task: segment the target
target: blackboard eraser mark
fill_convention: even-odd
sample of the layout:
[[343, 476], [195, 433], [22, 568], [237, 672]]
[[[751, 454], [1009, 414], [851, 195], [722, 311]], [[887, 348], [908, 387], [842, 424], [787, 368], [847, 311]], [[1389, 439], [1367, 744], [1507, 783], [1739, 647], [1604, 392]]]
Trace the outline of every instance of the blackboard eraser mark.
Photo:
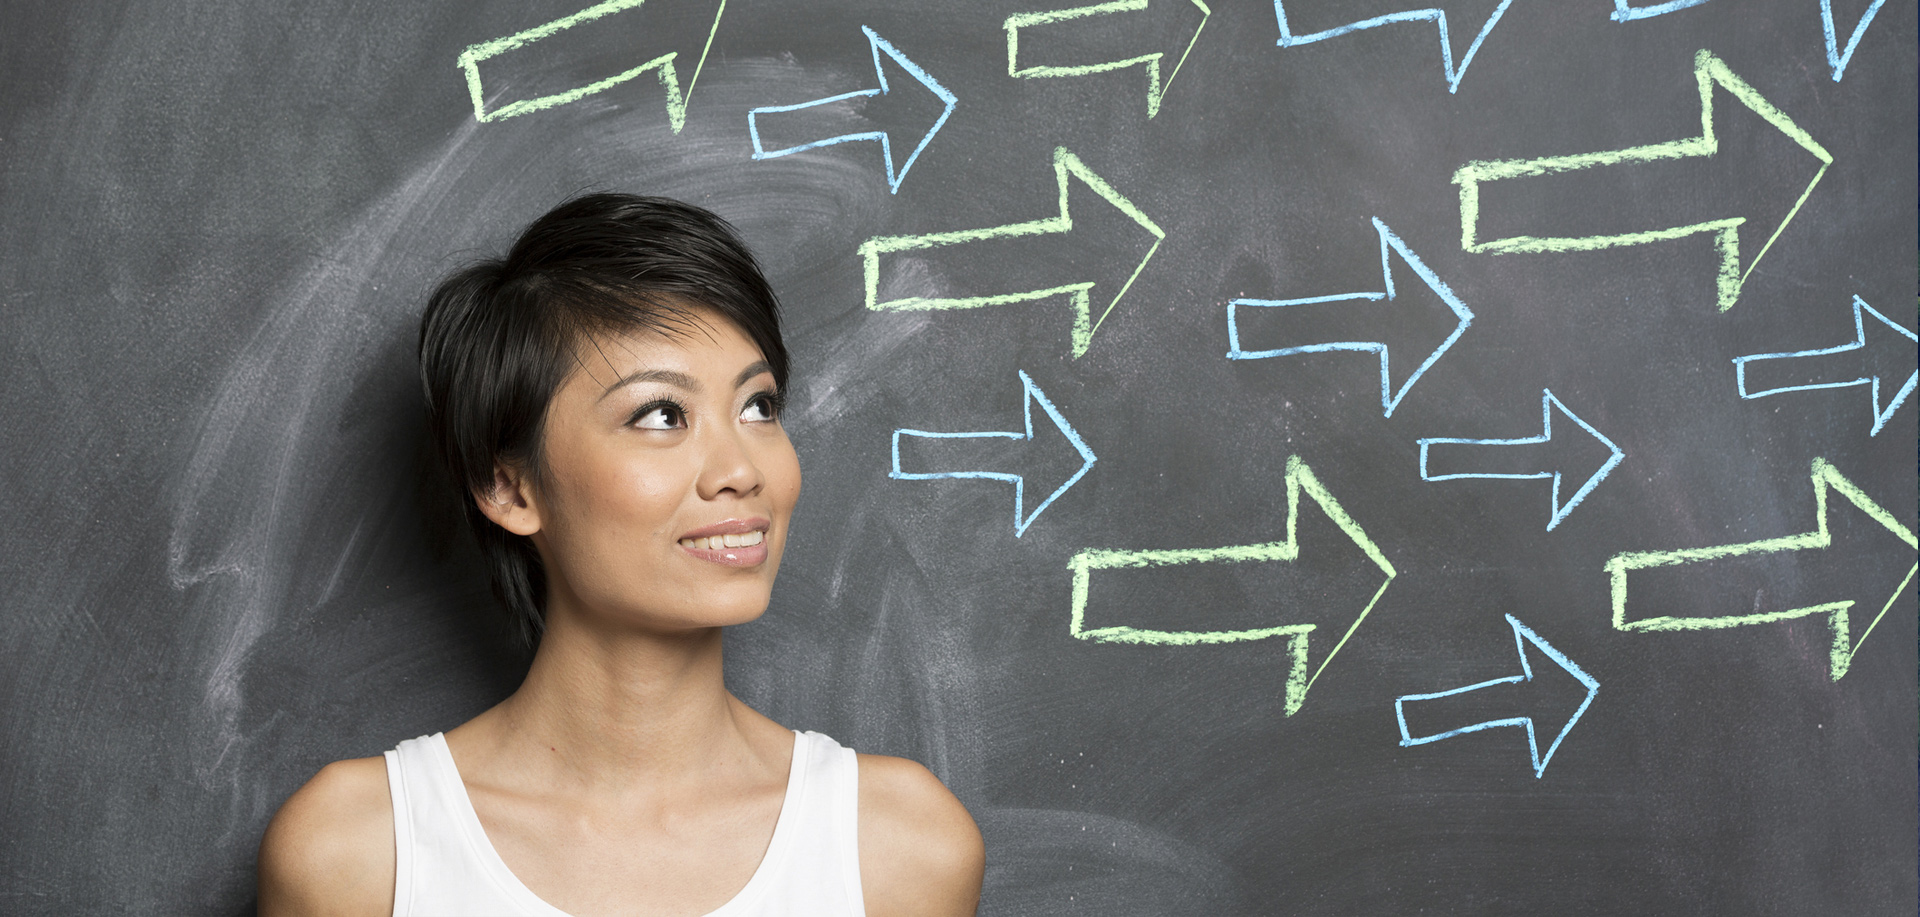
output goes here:
[[[1562, 742], [1591, 705], [1599, 689], [1599, 681], [1509, 613], [1506, 617], [1514, 633], [1522, 673], [1440, 692], [1406, 695], [1395, 699], [1395, 711], [1403, 747], [1422, 745], [1491, 728], [1518, 727], [1525, 730], [1533, 769], [1537, 778], [1543, 777], [1545, 769]], [[1506, 688], [1537, 689], [1536, 673], [1528, 649], [1530, 643], [1535, 653], [1556, 664], [1551, 668], [1542, 665], [1542, 673], [1557, 670], [1571, 676], [1585, 688], [1584, 697], [1541, 752], [1535, 716], [1521, 715], [1499, 716], [1465, 725], [1435, 731], [1430, 728], [1416, 730], [1424, 734], [1416, 736], [1407, 722], [1407, 705], [1411, 702], [1418, 705], [1416, 717], [1426, 721], [1448, 721], [1450, 708], [1462, 708], [1468, 696], [1500, 692]], [[1521, 710], [1525, 693], [1508, 690], [1499, 700]]]
[[[1377, 354], [1380, 372], [1380, 398], [1383, 414], [1388, 418], [1423, 374], [1438, 361], [1472, 324], [1473, 313], [1427, 265], [1378, 218], [1372, 219], [1380, 240], [1381, 290], [1280, 300], [1236, 299], [1227, 303], [1228, 359], [1251, 360], [1318, 352], [1357, 351]], [[1272, 325], [1271, 318], [1303, 319], [1276, 338], [1268, 327], [1259, 337], [1282, 342], [1282, 346], [1250, 350], [1241, 343], [1239, 308], [1258, 309], [1270, 317], [1260, 321]], [[1404, 327], [1428, 332], [1426, 341], [1438, 337], [1439, 344], [1402, 347], [1402, 355], [1411, 354], [1403, 364], [1414, 368], [1396, 387], [1391, 373], [1388, 333]], [[1436, 311], [1429, 302], [1415, 297], [1400, 301], [1393, 277], [1393, 256], [1413, 271], [1446, 309]], [[1388, 303], [1389, 307], [1366, 309], [1365, 303]], [[1324, 307], [1339, 305], [1330, 319]]]
[[[1141, 66], [1147, 79], [1146, 108], [1149, 119], [1158, 115], [1164, 95], [1195, 46], [1213, 11], [1203, 0], [1118, 0], [1062, 10], [1024, 12], [1012, 15], [1003, 23], [1007, 38], [1007, 72], [1010, 77], [1023, 79], [1076, 77]], [[1031, 61], [1056, 49], [1058, 34], [1092, 25], [1078, 20], [1124, 13], [1125, 33], [1097, 54], [1102, 60], [1089, 62], [1036, 64]], [[1029, 36], [1026, 64], [1021, 62], [1021, 36], [1024, 29]], [[1199, 16], [1198, 22], [1189, 22], [1196, 11]], [[1037, 43], [1041, 52], [1033, 52]]]
[[1456, 64], [1446, 11], [1436, 8], [1416, 9], [1359, 20], [1313, 32], [1296, 33], [1286, 10], [1286, 0], [1273, 0], [1280, 33], [1277, 45], [1282, 48], [1293, 48], [1379, 27], [1409, 22], [1431, 23], [1437, 28], [1441, 52], [1443, 75], [1450, 93], [1457, 93], [1458, 87], [1473, 59], [1511, 4], [1513, 0], [1501, 0], [1476, 32]]
[[[934, 432], [902, 428], [892, 432], [890, 478], [901, 480], [982, 479], [1009, 482], [1014, 485], [1014, 532], [1019, 538], [1042, 512], [1090, 471], [1097, 459], [1095, 454], [1052, 402], [1023, 370], [1018, 373], [1023, 386], [1024, 431]], [[901, 453], [901, 438], [930, 442], [965, 440], [1001, 439], [1033, 443], [1037, 438], [1032, 409], [1037, 402], [1050, 424], [1042, 428], [1057, 431], [1071, 448], [1078, 460], [1078, 466], [1063, 482], [1051, 490], [1029, 512], [1025, 510], [1025, 475], [983, 469], [923, 472], [904, 471]], [[1052, 437], [1040, 436], [1042, 440], [1051, 445]]]
[[[1699, 234], [1713, 234], [1719, 261], [1716, 272], [1717, 306], [1724, 312], [1737, 302], [1743, 283], [1792, 220], [1834, 161], [1830, 152], [1711, 53], [1703, 49], [1696, 54], [1695, 75], [1700, 101], [1702, 132], [1696, 137], [1607, 151], [1522, 160], [1476, 161], [1463, 165], [1453, 176], [1459, 191], [1463, 251], [1492, 254], [1579, 252], [1673, 240]], [[1750, 228], [1745, 248], [1753, 254], [1743, 261], [1742, 229], [1748, 218], [1734, 213], [1679, 225], [1650, 227], [1636, 231], [1575, 235], [1541, 234], [1537, 231], [1481, 240], [1481, 190], [1486, 183], [1533, 179], [1603, 167], [1621, 169], [1668, 160], [1711, 157], [1720, 149], [1713, 90], [1716, 85], [1822, 163], [1776, 226]], [[1728, 211], [1741, 208], [1738, 200], [1724, 202]]]
[[[1014, 304], [1068, 296], [1074, 314], [1070, 353], [1077, 358], [1086, 352], [1092, 337], [1154, 255], [1166, 234], [1154, 221], [1089, 168], [1066, 147], [1057, 148], [1052, 159], [1058, 193], [1058, 215], [980, 229], [907, 236], [874, 237], [858, 247], [862, 258], [866, 308], [878, 311], [944, 310]], [[1095, 271], [1075, 259], [1057, 257], [1058, 253], [1026, 241], [1030, 237], [1072, 234], [1076, 225], [1070, 209], [1070, 193], [1075, 179], [1119, 212], [1151, 241], [1138, 261], [1117, 265], [1116, 281], [1080, 279]], [[1023, 240], [1006, 252], [1007, 266], [995, 270], [943, 271], [961, 289], [955, 294], [882, 298], [879, 291], [893, 286], [882, 281], [902, 261], [924, 270], [923, 260], [938, 262], [941, 256], [927, 252], [954, 246], [972, 247], [1003, 240]], [[1096, 293], [1106, 304], [1096, 319], [1093, 314]]]
[[[1790, 352], [1756, 354], [1734, 358], [1738, 396], [1744, 400], [1790, 392], [1867, 386], [1871, 411], [1870, 436], [1876, 436], [1891, 417], [1909, 398], [1920, 381], [1920, 369], [1914, 369], [1920, 337], [1870, 306], [1856, 294], [1851, 307], [1855, 336], [1853, 341], [1834, 346]], [[1865, 318], [1869, 314], [1877, 321], [1867, 322]]]
[[[1288, 458], [1284, 482], [1288, 507], [1284, 541], [1200, 549], [1188, 548], [1141, 550], [1085, 549], [1068, 561], [1072, 579], [1069, 635], [1092, 643], [1116, 643], [1176, 647], [1242, 642], [1287, 637], [1291, 662], [1285, 686], [1285, 712], [1289, 717], [1299, 710], [1313, 684], [1366, 619], [1397, 574], [1393, 564], [1298, 456]], [[1300, 498], [1304, 492], [1384, 576], [1365, 601], [1323, 608], [1306, 596], [1279, 596], [1274, 604], [1302, 616], [1318, 616], [1319, 611], [1334, 619], [1322, 638], [1333, 642], [1317, 669], [1309, 673], [1309, 638], [1319, 627], [1320, 621], [1299, 622], [1265, 627], [1230, 630], [1169, 630], [1123, 625], [1087, 627], [1093, 572], [1197, 564], [1212, 565], [1267, 562], [1296, 563], [1300, 556], [1299, 526]], [[1337, 624], [1349, 613], [1354, 616], [1343, 630]]]
[[[1625, 552], [1610, 558], [1605, 568], [1609, 573], [1613, 628], [1630, 632], [1666, 632], [1731, 628], [1826, 615], [1832, 635], [1828, 669], [1831, 680], [1841, 680], [1869, 634], [1913, 582], [1920, 565], [1909, 568], [1889, 596], [1878, 591], [1892, 576], [1877, 584], [1848, 581], [1841, 585], [1800, 574], [1795, 565], [1810, 552], [1824, 552], [1834, 544], [1829, 514], [1831, 492], [1912, 549], [1920, 549], [1915, 532], [1822, 458], [1812, 460], [1815, 528], [1807, 532], [1746, 542], [1680, 550]], [[1676, 603], [1671, 597], [1698, 594], [1699, 589], [1663, 588], [1655, 580], [1662, 576], [1703, 580], [1717, 595], [1717, 604], [1704, 609], [1689, 603]], [[1856, 639], [1851, 635], [1854, 605], [1875, 615]], [[1788, 598], [1767, 601], [1761, 591]]]
[[[1436, 437], [1418, 439], [1421, 480], [1431, 482], [1466, 479], [1551, 479], [1548, 532], [1557, 527], [1624, 459], [1624, 452], [1615, 443], [1572, 412], [1549, 390], [1544, 390], [1541, 404], [1542, 432], [1534, 437], [1477, 439]], [[1561, 425], [1564, 435], [1555, 440], [1553, 418], [1557, 412], [1569, 422]]]
[[[750, 139], [755, 160], [774, 158], [821, 147], [853, 141], [876, 140], [880, 143], [890, 191], [896, 193], [915, 160], [947, 121], [957, 104], [957, 97], [870, 28], [861, 26], [870, 44], [877, 87], [790, 105], [754, 108], [748, 114]], [[887, 130], [858, 131], [799, 141], [769, 151], [763, 142], [760, 127], [761, 116], [803, 112], [846, 100], [891, 95], [895, 85], [906, 86], [910, 83], [933, 95], [941, 104], [941, 112], [902, 160], [897, 162], [892, 141]], [[780, 125], [770, 133], [774, 136], [818, 137], [825, 132], [796, 117], [801, 126]], [[910, 80], [888, 80], [882, 52], [909, 76]]]
[[[719, 0], [710, 24], [702, 32], [697, 58], [687, 49], [645, 43], [637, 53], [629, 50], [623, 34], [615, 31], [613, 22], [568, 35], [568, 30], [619, 13], [643, 7], [649, 0], [606, 0], [571, 15], [497, 39], [468, 46], [458, 57], [458, 65], [464, 72], [476, 120], [486, 123], [563, 105], [600, 92], [653, 71], [666, 93], [665, 102], [671, 128], [676, 135], [683, 128], [689, 100], [726, 7], [726, 0]], [[542, 69], [535, 61], [580, 53], [583, 58], [605, 59], [603, 54], [591, 53], [620, 37], [620, 70], [586, 83], [489, 107], [480, 64], [489, 62], [489, 69], [537, 73]], [[509, 75], [494, 81], [511, 85], [517, 81]], [[639, 58], [647, 58], [633, 67], [624, 66]], [[673, 0], [652, 0], [656, 7]], [[684, 88], [680, 77], [684, 69], [687, 73]], [[692, 68], [684, 67], [691, 58]]]

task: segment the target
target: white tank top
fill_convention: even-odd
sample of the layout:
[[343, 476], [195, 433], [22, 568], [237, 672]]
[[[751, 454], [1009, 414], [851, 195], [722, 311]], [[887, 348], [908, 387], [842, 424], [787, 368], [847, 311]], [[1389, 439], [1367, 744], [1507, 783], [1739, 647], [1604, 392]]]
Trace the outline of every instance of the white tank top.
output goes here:
[[[402, 742], [385, 756], [394, 813], [397, 860], [394, 907], [395, 917], [448, 917], [474, 915], [525, 917], [570, 917], [538, 897], [511, 872], [487, 838], [441, 733]], [[787, 787], [770, 844], [761, 863], [741, 891], [707, 917], [864, 917], [857, 848], [857, 759], [853, 751], [816, 732], [797, 732]]]

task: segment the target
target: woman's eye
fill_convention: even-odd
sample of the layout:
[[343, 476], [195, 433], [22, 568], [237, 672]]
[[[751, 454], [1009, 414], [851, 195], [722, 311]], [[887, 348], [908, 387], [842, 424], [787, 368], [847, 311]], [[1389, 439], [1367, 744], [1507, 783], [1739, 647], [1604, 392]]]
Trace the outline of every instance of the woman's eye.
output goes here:
[[754, 397], [745, 405], [741, 413], [741, 420], [748, 422], [765, 422], [777, 420], [778, 409], [773, 396], [765, 394], [761, 394]]
[[683, 412], [677, 406], [662, 404], [646, 407], [633, 421], [633, 425], [639, 428], [660, 430], [677, 429], [686, 425]]

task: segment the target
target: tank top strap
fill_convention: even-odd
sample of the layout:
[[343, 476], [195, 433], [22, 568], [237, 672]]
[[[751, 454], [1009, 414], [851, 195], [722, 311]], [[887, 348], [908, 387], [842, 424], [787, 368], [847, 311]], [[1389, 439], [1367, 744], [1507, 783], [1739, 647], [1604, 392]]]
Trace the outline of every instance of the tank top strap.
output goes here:
[[394, 808], [396, 853], [395, 917], [436, 917], [442, 915], [489, 913], [512, 917], [568, 917], [526, 889], [507, 867], [485, 835], [441, 732], [405, 741], [386, 754]]
[[706, 917], [804, 917], [865, 917], [858, 856], [858, 766], [856, 753], [822, 733], [798, 732], [789, 784], [789, 796], [763, 864], [742, 894]]
[[395, 832], [395, 847], [396, 861], [393, 915], [410, 914], [414, 868], [413, 852], [415, 829], [411, 796], [407, 789], [406, 770], [401, 759], [401, 749], [420, 739], [402, 742], [400, 747], [384, 753]]

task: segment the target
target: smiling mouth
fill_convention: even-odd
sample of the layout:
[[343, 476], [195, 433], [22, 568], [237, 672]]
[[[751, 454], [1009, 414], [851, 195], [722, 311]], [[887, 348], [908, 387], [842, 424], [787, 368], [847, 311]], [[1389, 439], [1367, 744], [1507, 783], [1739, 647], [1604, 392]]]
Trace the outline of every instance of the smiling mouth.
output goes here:
[[764, 519], [730, 520], [703, 529], [710, 534], [684, 537], [677, 539], [678, 546], [690, 557], [724, 567], [743, 569], [759, 568], [770, 560], [769, 521]]
[[729, 548], [741, 548], [757, 546], [763, 543], [765, 534], [763, 531], [755, 530], [737, 534], [726, 534], [695, 538], [682, 538], [678, 542], [682, 547], [697, 550], [721, 550]]

